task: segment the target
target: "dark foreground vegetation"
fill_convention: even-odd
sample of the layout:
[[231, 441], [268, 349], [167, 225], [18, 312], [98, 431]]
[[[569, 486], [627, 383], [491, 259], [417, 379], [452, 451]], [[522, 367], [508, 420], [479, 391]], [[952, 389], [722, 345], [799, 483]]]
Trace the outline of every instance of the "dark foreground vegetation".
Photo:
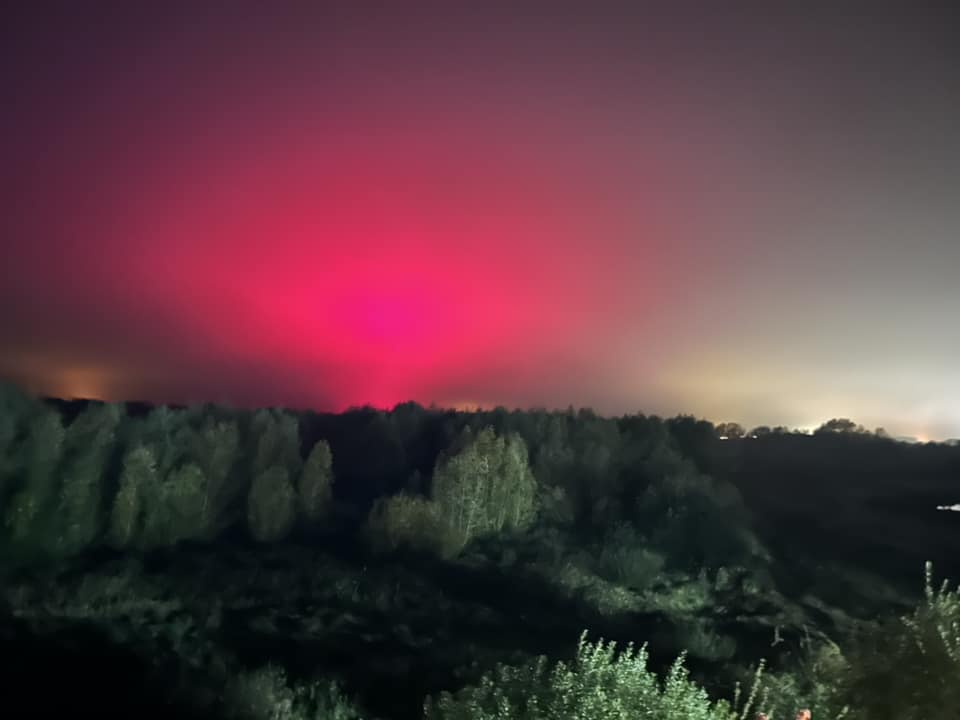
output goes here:
[[0, 390], [0, 642], [8, 668], [0, 675], [5, 702], [24, 716], [62, 716], [88, 710], [98, 717], [493, 719], [640, 718], [712, 720], [793, 718], [803, 708], [820, 718], [924, 720], [960, 718], [960, 593], [932, 578], [931, 559], [939, 577], [960, 578], [960, 515], [935, 508], [960, 501], [960, 447], [907, 445], [838, 420], [811, 436], [763, 428], [750, 432], [688, 418], [600, 417], [586, 410], [460, 413], [405, 404], [387, 412], [364, 408], [337, 415], [269, 410], [250, 412], [212, 406], [181, 408], [34, 400], [6, 387]]

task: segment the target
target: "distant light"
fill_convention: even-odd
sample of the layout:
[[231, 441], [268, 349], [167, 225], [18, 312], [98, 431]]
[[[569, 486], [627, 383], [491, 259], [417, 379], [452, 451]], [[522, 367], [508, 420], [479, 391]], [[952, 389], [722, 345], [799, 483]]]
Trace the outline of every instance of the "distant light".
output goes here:
[[52, 389], [52, 394], [67, 400], [103, 400], [107, 398], [108, 372], [104, 369], [89, 367], [82, 368], [70, 368], [63, 371]]
[[719, 436], [719, 440], [724, 441], [728, 440], [729, 439], [728, 436]]
[[945, 505], [937, 506], [937, 510], [944, 511], [949, 511], [960, 512], [960, 503], [948, 506]]

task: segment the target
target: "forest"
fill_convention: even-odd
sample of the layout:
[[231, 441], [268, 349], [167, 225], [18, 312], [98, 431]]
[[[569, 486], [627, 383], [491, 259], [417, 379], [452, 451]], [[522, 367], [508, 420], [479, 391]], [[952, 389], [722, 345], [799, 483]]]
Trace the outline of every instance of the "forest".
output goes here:
[[456, 411], [404, 402], [388, 411], [363, 406], [341, 413], [40, 399], [7, 385], [0, 388], [0, 640], [12, 665], [1, 676], [7, 703], [37, 716], [88, 710], [102, 717], [442, 720], [654, 718], [694, 720], [960, 718], [960, 589], [943, 578], [960, 579], [960, 514], [936, 509], [960, 502], [960, 447], [947, 443], [905, 444], [837, 418], [810, 434], [779, 428], [745, 429], [689, 417], [601, 416], [587, 409]]

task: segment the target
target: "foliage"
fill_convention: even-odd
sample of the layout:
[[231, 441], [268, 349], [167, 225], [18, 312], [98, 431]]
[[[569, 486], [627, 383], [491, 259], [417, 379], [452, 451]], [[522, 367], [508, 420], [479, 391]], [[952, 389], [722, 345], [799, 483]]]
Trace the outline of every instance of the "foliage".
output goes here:
[[465, 688], [454, 694], [445, 693], [425, 704], [426, 720], [589, 720], [634, 720], [641, 717], [662, 720], [729, 720], [732, 711], [726, 702], [713, 703], [705, 691], [689, 679], [681, 656], [672, 666], [662, 681], [647, 667], [648, 657], [646, 645], [634, 650], [631, 644], [619, 652], [614, 642], [588, 643], [585, 632], [581, 637], [575, 659], [570, 663], [558, 662], [552, 666], [543, 655], [533, 663], [522, 667], [498, 666], [495, 671], [483, 677], [478, 686]]
[[261, 409], [254, 413], [251, 423], [256, 449], [252, 465], [252, 473], [255, 478], [274, 466], [286, 469], [288, 479], [299, 476], [302, 465], [300, 450], [299, 425], [296, 417], [278, 410]]
[[239, 430], [236, 422], [220, 420], [208, 416], [201, 426], [190, 434], [190, 456], [205, 478], [205, 496], [203, 500], [203, 515], [204, 533], [207, 538], [213, 538], [228, 522], [228, 511], [242, 492], [242, 486], [233, 473], [239, 457]]
[[379, 551], [393, 551], [402, 547], [418, 550], [434, 552], [442, 556], [452, 555], [458, 549], [449, 542], [446, 527], [441, 518], [437, 504], [423, 497], [402, 493], [391, 497], [377, 500], [368, 517], [365, 530], [367, 538], [373, 548]]
[[308, 684], [291, 686], [283, 669], [271, 665], [255, 671], [238, 675], [227, 684], [223, 698], [224, 709], [231, 720], [358, 720], [360, 715], [356, 707], [345, 697], [337, 684], [323, 680]]
[[43, 410], [31, 420], [27, 436], [23, 439], [20, 454], [20, 467], [16, 470], [24, 479], [24, 483], [12, 498], [6, 512], [6, 522], [15, 543], [38, 546], [52, 526], [54, 519], [49, 516], [56, 509], [50, 505], [55, 502], [57, 487], [56, 473], [62, 456], [65, 437], [65, 431], [59, 414], [50, 410]]
[[847, 418], [834, 418], [822, 424], [815, 432], [819, 434], [829, 433], [852, 434], [852, 433], [863, 434], [867, 432], [864, 427]]
[[166, 512], [166, 544], [171, 545], [183, 540], [199, 538], [203, 534], [206, 521], [207, 482], [202, 471], [196, 464], [188, 463], [175, 470], [162, 486], [161, 502]]
[[183, 540], [197, 539], [203, 536], [206, 528], [205, 507], [207, 496], [207, 483], [202, 471], [196, 464], [187, 463], [171, 471], [166, 478], [161, 478], [156, 457], [156, 449], [152, 446], [138, 446], [127, 453], [124, 459], [119, 488], [114, 500], [110, 521], [109, 540], [116, 547], [133, 547], [148, 549], [171, 546]]
[[432, 550], [446, 557], [456, 556], [470, 540], [483, 535], [527, 527], [534, 519], [538, 489], [528, 465], [525, 445], [519, 436], [498, 437], [492, 428], [484, 428], [475, 437], [468, 427], [455, 444], [457, 451], [449, 457], [441, 457], [434, 471], [430, 500], [405, 493], [376, 501], [368, 519], [367, 533], [375, 549], [388, 550], [403, 546]]
[[922, 720], [960, 716], [960, 587], [951, 591], [947, 580], [938, 588], [933, 587], [932, 564], [926, 563], [925, 599], [911, 615], [881, 623], [878, 627], [862, 634], [847, 655], [849, 662], [848, 671], [839, 677], [839, 698], [852, 709], [849, 716], [853, 720]]
[[17, 450], [17, 441], [22, 432], [23, 423], [33, 409], [34, 403], [15, 387], [6, 383], [0, 382], [0, 505], [5, 501], [9, 485], [16, 475], [20, 459]]
[[119, 488], [115, 497], [110, 520], [109, 539], [114, 546], [122, 548], [132, 546], [142, 541], [147, 517], [147, 505], [152, 502], [156, 503], [160, 495], [160, 482], [155, 455], [151, 447], [139, 446], [129, 451], [124, 458]]
[[189, 459], [192, 448], [198, 454], [205, 454], [208, 449], [200, 447], [194, 442], [189, 424], [190, 417], [187, 411], [172, 409], [165, 406], [159, 406], [152, 409], [145, 418], [139, 418], [127, 424], [125, 428], [125, 443], [127, 447], [148, 446], [152, 448], [155, 464], [160, 477], [165, 478], [176, 468]]
[[788, 655], [786, 669], [779, 672], [763, 672], [760, 681], [766, 710], [769, 718], [790, 718], [798, 708], [808, 708], [815, 720], [832, 720], [849, 717], [849, 708], [844, 706], [836, 691], [837, 680], [849, 670], [849, 665], [837, 645], [825, 638], [813, 639], [808, 638], [804, 641], [799, 655]]
[[328, 442], [321, 440], [315, 444], [308, 457], [299, 478], [298, 489], [300, 511], [309, 522], [317, 522], [321, 520], [329, 513], [332, 502], [332, 487], [333, 483], [332, 464], [332, 455]]
[[715, 429], [716, 435], [722, 439], [739, 439], [744, 437], [745, 431], [743, 427], [737, 423], [733, 422], [725, 422], [717, 425]]
[[57, 515], [59, 529], [49, 538], [57, 555], [73, 555], [89, 547], [100, 536], [105, 520], [104, 503], [105, 475], [109, 466], [118, 428], [123, 412], [121, 406], [112, 404], [88, 406], [67, 428], [65, 443], [65, 459]]
[[603, 577], [635, 590], [643, 590], [653, 583], [664, 567], [665, 559], [662, 555], [650, 549], [631, 525], [621, 523], [607, 532], [597, 555], [597, 565], [599, 574]]
[[745, 505], [737, 489], [729, 483], [716, 480], [700, 473], [688, 462], [681, 462], [676, 468], [654, 473], [656, 478], [637, 500], [637, 523], [650, 528], [651, 545], [671, 559], [673, 565], [686, 568], [711, 567], [733, 564], [750, 564], [758, 560], [767, 561], [767, 553], [751, 529]]
[[677, 644], [690, 656], [697, 659], [714, 662], [731, 660], [736, 652], [737, 645], [736, 640], [731, 636], [719, 633], [713, 628], [713, 624], [710, 620], [703, 618], [694, 618], [682, 622], [679, 629]]
[[261, 542], [274, 542], [284, 539], [293, 528], [296, 509], [296, 493], [289, 479], [287, 467], [273, 466], [263, 471], [254, 478], [248, 498], [248, 524], [252, 537]]
[[491, 427], [482, 430], [474, 437], [468, 429], [460, 439], [461, 449], [449, 458], [442, 458], [437, 464], [433, 476], [431, 497], [437, 504], [440, 515], [449, 526], [451, 540], [460, 549], [474, 538], [484, 534], [527, 527], [534, 518], [537, 486], [529, 467], [526, 445], [518, 435], [498, 436]]
[[645, 609], [644, 598], [637, 593], [617, 583], [606, 580], [592, 572], [588, 567], [593, 563], [583, 554], [579, 554], [558, 565], [550, 565], [540, 568], [540, 572], [545, 578], [563, 591], [567, 596], [579, 599], [603, 615], [618, 615], [624, 613], [641, 611]]
[[663, 587], [658, 587], [655, 592], [647, 594], [651, 607], [674, 617], [695, 614], [701, 612], [715, 604], [714, 589], [707, 576], [706, 572], [702, 570], [694, 577], [681, 573], [671, 575], [668, 583]]

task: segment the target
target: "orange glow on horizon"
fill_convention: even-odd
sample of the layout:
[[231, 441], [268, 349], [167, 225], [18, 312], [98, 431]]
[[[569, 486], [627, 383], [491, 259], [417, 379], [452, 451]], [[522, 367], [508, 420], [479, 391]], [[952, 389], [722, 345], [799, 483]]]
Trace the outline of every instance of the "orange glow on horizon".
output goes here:
[[78, 399], [106, 401], [114, 399], [108, 389], [109, 383], [109, 374], [104, 370], [96, 368], [71, 368], [63, 371], [59, 376], [55, 378], [51, 388], [47, 392], [62, 398], [74, 400]]

